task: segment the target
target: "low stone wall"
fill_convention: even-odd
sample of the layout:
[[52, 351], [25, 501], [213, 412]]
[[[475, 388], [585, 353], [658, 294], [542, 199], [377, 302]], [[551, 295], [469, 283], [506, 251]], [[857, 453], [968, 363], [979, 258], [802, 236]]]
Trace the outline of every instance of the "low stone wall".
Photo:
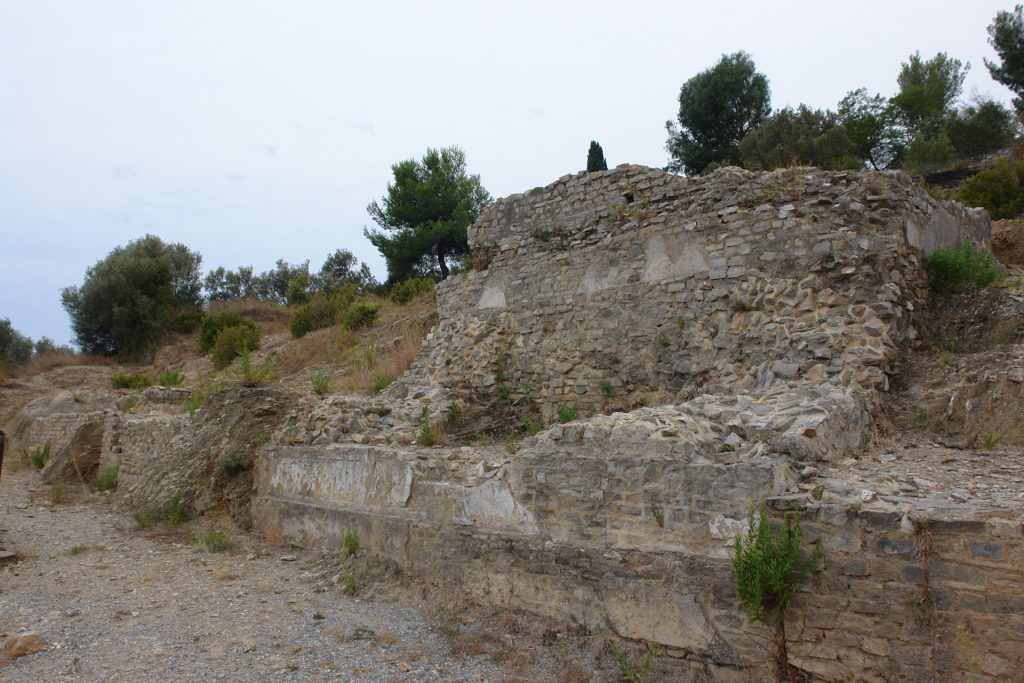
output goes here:
[[188, 415], [150, 416], [135, 416], [112, 412], [107, 414], [104, 427], [103, 442], [100, 458], [100, 471], [112, 466], [118, 466], [119, 489], [129, 489], [139, 482], [156, 460], [166, 457], [174, 440], [189, 424]]
[[31, 450], [49, 445], [51, 454], [68, 447], [77, 431], [86, 424], [97, 421], [102, 422], [104, 418], [104, 411], [94, 412], [78, 412], [56, 413], [34, 418], [28, 428], [26, 437], [18, 445], [19, 450]]
[[[787, 625], [794, 664], [826, 681], [903, 681], [1008, 680], [1024, 669], [1024, 545], [1021, 519], [1004, 511], [987, 511], [926, 501], [900, 509], [879, 499], [867, 504], [853, 497], [782, 494], [798, 476], [778, 458], [760, 452], [765, 444], [739, 443], [736, 451], [716, 451], [716, 425], [661, 409], [639, 416], [598, 417], [596, 424], [574, 423], [545, 432], [514, 455], [466, 449], [394, 450], [364, 446], [308, 447], [267, 446], [257, 464], [253, 517], [256, 528], [299, 542], [337, 549], [346, 530], [356, 530], [365, 549], [389, 558], [423, 579], [452, 581], [481, 603], [526, 611], [657, 644], [716, 680], [748, 681], [770, 670], [765, 652], [756, 642], [769, 634], [749, 624], [738, 608], [730, 559], [735, 535], [745, 528], [750, 501], [767, 498], [773, 514], [793, 510], [801, 515], [805, 540], [823, 540], [824, 567], [800, 593]], [[473, 468], [452, 467], [473, 460]]]
[[576, 403], [596, 409], [614, 399], [654, 390], [691, 394], [709, 385], [730, 389], [765, 387], [777, 382], [830, 380], [841, 385], [885, 390], [900, 348], [914, 335], [908, 319], [925, 295], [921, 252], [971, 239], [984, 244], [990, 237], [986, 213], [931, 199], [904, 174], [789, 169], [759, 175], [731, 167], [700, 178], [684, 178], [646, 167], [621, 166], [611, 171], [568, 176], [549, 186], [496, 201], [470, 229], [470, 245], [480, 269], [438, 285], [439, 322], [408, 381], [499, 394], [534, 401], [549, 421], [561, 405]]

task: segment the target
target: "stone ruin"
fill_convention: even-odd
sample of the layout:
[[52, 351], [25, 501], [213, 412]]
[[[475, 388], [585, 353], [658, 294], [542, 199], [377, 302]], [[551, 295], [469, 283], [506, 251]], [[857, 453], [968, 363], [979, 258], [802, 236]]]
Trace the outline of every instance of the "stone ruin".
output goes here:
[[[389, 390], [386, 400], [337, 397], [288, 409], [280, 396], [280, 421], [255, 460], [251, 517], [257, 530], [296, 542], [337, 549], [346, 530], [357, 530], [363, 546], [425, 580], [453, 582], [479, 602], [532, 613], [659, 645], [685, 667], [718, 680], [748, 681], [771, 668], [737, 605], [730, 556], [751, 509], [765, 501], [771, 514], [798, 512], [806, 540], [822, 540], [825, 566], [797, 598], [790, 651], [794, 665], [826, 680], [905, 681], [958, 680], [970, 670], [976, 680], [1006, 680], [1024, 669], [1024, 543], [1021, 511], [935, 496], [919, 499], [874, 494], [843, 477], [870, 435], [878, 397], [898, 374], [902, 353], [915, 338], [914, 317], [928, 297], [922, 256], [936, 248], [989, 242], [989, 221], [984, 212], [933, 200], [901, 173], [829, 172], [803, 168], [756, 174], [729, 167], [698, 179], [627, 164], [613, 170], [567, 176], [549, 186], [497, 201], [469, 231], [475, 271], [453, 277], [437, 287], [438, 321], [412, 370]], [[419, 447], [413, 444], [419, 423], [453, 416], [461, 405], [515, 405], [537, 414], [547, 427], [510, 449], [501, 446]], [[124, 496], [160, 489], [142, 481], [146, 467], [125, 441], [103, 447], [102, 462], [133, 457], [131, 471], [139, 480]], [[970, 624], [970, 657], [961, 653], [963, 624]], [[148, 441], [145, 459], [161, 457], [158, 444]], [[182, 436], [159, 439], [183, 450]], [[569, 406], [577, 418], [559, 423]]]

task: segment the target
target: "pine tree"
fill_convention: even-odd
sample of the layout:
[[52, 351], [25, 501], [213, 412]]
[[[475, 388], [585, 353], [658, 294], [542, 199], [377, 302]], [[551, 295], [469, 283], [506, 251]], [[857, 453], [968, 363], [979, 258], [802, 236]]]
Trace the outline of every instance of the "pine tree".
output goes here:
[[591, 141], [588, 153], [587, 162], [587, 171], [590, 172], [607, 170], [608, 168], [601, 145], [595, 141]]

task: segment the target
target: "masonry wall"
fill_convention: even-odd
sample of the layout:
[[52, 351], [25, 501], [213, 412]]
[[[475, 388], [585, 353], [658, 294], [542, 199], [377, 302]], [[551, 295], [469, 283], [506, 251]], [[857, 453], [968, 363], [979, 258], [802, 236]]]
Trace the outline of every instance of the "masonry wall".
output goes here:
[[356, 529], [364, 548], [398, 562], [406, 571], [428, 580], [452, 581], [481, 603], [526, 611], [634, 639], [654, 642], [716, 680], [748, 681], [769, 668], [755, 639], [768, 633], [748, 623], [738, 607], [729, 556], [751, 501], [766, 497], [773, 513], [798, 512], [806, 541], [822, 538], [824, 567], [801, 592], [787, 624], [795, 664], [827, 681], [960, 681], [968, 672], [977, 681], [1015, 680], [1024, 669], [1024, 547], [1021, 519], [1008, 514], [987, 516], [972, 509], [938, 510], [930, 500], [903, 510], [849, 500], [816, 501], [804, 496], [771, 495], [790, 480], [777, 461], [748, 454], [713, 453], [704, 438], [676, 440], [643, 430], [631, 443], [602, 434], [603, 426], [574, 423], [525, 446], [514, 458], [464, 482], [438, 475], [453, 453], [441, 450], [399, 452], [371, 447], [268, 447], [256, 468], [255, 526], [299, 542], [338, 549], [344, 530]]
[[477, 271], [450, 279], [438, 286], [439, 324], [427, 342], [426, 353], [411, 380], [496, 394], [500, 385], [513, 396], [535, 401], [549, 419], [567, 402], [599, 407], [614, 399], [654, 390], [691, 394], [707, 386], [729, 389], [764, 387], [777, 382], [830, 380], [845, 386], [886, 389], [897, 352], [913, 333], [907, 321], [923, 295], [922, 250], [959, 244], [965, 236], [983, 244], [990, 236], [985, 213], [932, 200], [902, 174], [856, 172], [827, 173], [811, 169], [789, 169], [761, 175], [728, 168], [705, 177], [688, 179], [645, 167], [621, 166], [611, 171], [568, 176], [549, 186], [497, 201], [469, 231]]

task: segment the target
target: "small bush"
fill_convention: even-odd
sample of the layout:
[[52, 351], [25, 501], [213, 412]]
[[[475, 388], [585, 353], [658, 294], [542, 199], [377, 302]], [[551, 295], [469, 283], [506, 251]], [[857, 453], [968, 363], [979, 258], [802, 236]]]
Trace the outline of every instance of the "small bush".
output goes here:
[[148, 528], [154, 525], [158, 520], [156, 513], [150, 508], [143, 509], [133, 513], [133, 517], [139, 528], [144, 529]]
[[199, 343], [202, 350], [207, 352], [213, 349], [221, 332], [230, 327], [244, 326], [250, 329], [257, 342], [254, 348], [258, 348], [259, 331], [254, 321], [233, 311], [225, 311], [215, 315], [209, 316], [202, 320]]
[[359, 551], [360, 543], [357, 533], [350, 529], [345, 531], [342, 541], [342, 545], [346, 555], [350, 557], [354, 555]]
[[117, 489], [119, 470], [118, 466], [111, 466], [104, 469], [97, 477], [94, 485], [96, 491], [111, 491]]
[[189, 334], [202, 324], [205, 318], [205, 313], [200, 309], [190, 309], [172, 315], [169, 322], [169, 328], [173, 331], [182, 334]]
[[319, 292], [307, 303], [296, 310], [290, 323], [290, 330], [293, 337], [300, 338], [311, 331], [332, 326], [338, 322], [351, 305], [358, 293], [358, 287], [353, 282], [331, 293]]
[[200, 391], [194, 393], [185, 401], [184, 406], [189, 415], [190, 419], [194, 419], [196, 413], [202, 406], [205, 402], [207, 395], [205, 392]]
[[167, 521], [171, 526], [178, 526], [186, 517], [185, 509], [182, 503], [182, 495], [181, 491], [176, 491], [168, 508]]
[[435, 284], [433, 280], [429, 278], [411, 278], [397, 283], [392, 287], [389, 296], [390, 300], [395, 303], [401, 305], [407, 304], [419, 297], [428, 294], [433, 291]]
[[374, 394], [379, 393], [388, 387], [394, 380], [393, 376], [386, 374], [379, 374], [374, 377], [372, 387], [372, 391]]
[[417, 443], [421, 446], [431, 446], [435, 444], [436, 436], [430, 424], [428, 419], [424, 417], [421, 422], [420, 429], [417, 435]]
[[217, 460], [216, 465], [228, 475], [233, 476], [243, 470], [244, 468], [241, 455], [237, 452], [234, 452], [226, 456]]
[[1012, 218], [1024, 211], [1024, 162], [1014, 163], [1001, 159], [991, 167], [969, 178], [962, 183], [956, 195], [957, 200], [969, 206], [986, 208], [992, 219]]
[[130, 373], [128, 374], [120, 374], [114, 375], [111, 379], [111, 384], [114, 389], [122, 389], [139, 390], [144, 389], [152, 385], [152, 381], [148, 376], [138, 373]]
[[166, 387], [178, 387], [185, 383], [185, 375], [176, 371], [169, 369], [165, 369], [158, 377], [157, 381], [158, 385]]
[[225, 533], [218, 530], [209, 529], [199, 534], [196, 538], [196, 544], [203, 551], [212, 553], [227, 552], [231, 550], [234, 546], [233, 542]]
[[324, 395], [329, 392], [330, 382], [330, 376], [323, 373], [319, 373], [313, 376], [311, 382], [313, 391], [318, 395]]
[[59, 503], [64, 497], [65, 491], [63, 484], [58, 482], [51, 485], [51, 502], [55, 503]]
[[221, 369], [230, 365], [233, 360], [245, 353], [258, 349], [260, 341], [258, 331], [254, 326], [236, 325], [225, 328], [218, 334], [211, 353], [211, 360], [216, 368]]
[[740, 605], [750, 620], [775, 627], [775, 652], [778, 680], [788, 680], [789, 665], [786, 647], [785, 616], [791, 598], [799, 585], [807, 580], [821, 558], [821, 544], [819, 539], [810, 558], [800, 558], [801, 533], [798, 515], [787, 515], [778, 538], [772, 533], [766, 507], [762, 505], [758, 517], [752, 509], [749, 516], [747, 535], [737, 535], [733, 560], [734, 575]]
[[969, 239], [965, 239], [961, 247], [953, 249], [937, 249], [926, 257], [926, 264], [929, 270], [933, 287], [957, 291], [966, 291], [978, 289], [995, 284], [1001, 279], [1002, 275], [994, 263], [990, 249], [976, 249]]
[[239, 358], [238, 376], [243, 386], [248, 387], [253, 387], [258, 386], [270, 380], [273, 367], [273, 363], [269, 359], [262, 363], [255, 363], [252, 359], [251, 354], [247, 350], [240, 353]]
[[35, 448], [29, 452], [28, 457], [29, 462], [37, 469], [43, 469], [46, 465], [50, 456], [50, 444], [48, 441], [44, 446]]
[[347, 330], [355, 330], [367, 327], [375, 321], [379, 313], [380, 305], [368, 304], [360, 302], [351, 305], [343, 317], [341, 323], [343, 328]]
[[577, 402], [572, 404], [564, 404], [559, 407], [558, 412], [559, 422], [564, 424], [576, 420], [578, 416], [578, 406]]

